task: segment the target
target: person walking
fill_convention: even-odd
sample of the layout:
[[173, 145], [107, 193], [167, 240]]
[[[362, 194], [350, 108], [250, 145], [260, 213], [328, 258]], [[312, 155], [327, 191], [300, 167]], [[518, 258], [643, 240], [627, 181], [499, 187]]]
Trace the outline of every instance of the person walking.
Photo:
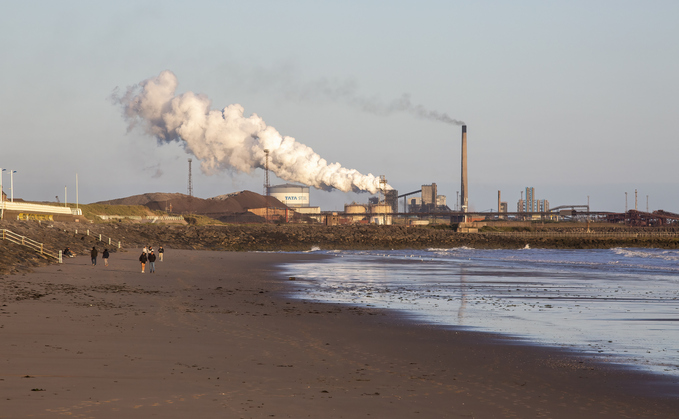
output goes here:
[[98, 253], [98, 252], [94, 246], [91, 251], [91, 257], [92, 265], [95, 266], [96, 264]]
[[149, 273], [155, 273], [155, 266], [156, 256], [152, 250], [151, 251], [148, 256], [149, 268], [150, 268]]
[[148, 260], [147, 254], [144, 252], [142, 252], [139, 258], [139, 260], [141, 263], [141, 273], [144, 273], [145, 271], [145, 266]]
[[102, 258], [105, 264], [105, 266], [108, 266], [108, 262], [109, 254], [108, 249], [104, 249], [104, 250], [102, 254]]
[[159, 258], [161, 262], [163, 261], [164, 251], [163, 246], [159, 246], [158, 253]]

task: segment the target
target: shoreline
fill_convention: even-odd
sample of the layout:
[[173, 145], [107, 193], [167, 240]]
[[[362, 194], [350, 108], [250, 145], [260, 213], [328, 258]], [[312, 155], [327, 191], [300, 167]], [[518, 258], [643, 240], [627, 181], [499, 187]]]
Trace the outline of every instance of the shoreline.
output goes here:
[[[265, 224], [185, 225], [111, 222], [105, 223], [82, 223], [55, 221], [23, 221], [0, 219], [0, 227], [42, 244], [47, 251], [55, 255], [67, 247], [78, 255], [88, 254], [94, 246], [101, 252], [105, 248], [118, 253], [118, 243], [124, 248], [140, 248], [152, 242], [170, 249], [232, 251], [242, 252], [257, 251], [278, 251], [301, 252], [317, 248], [327, 250], [384, 250], [470, 247], [480, 249], [519, 249], [523, 248], [568, 249], [641, 248], [679, 249], [679, 233], [673, 229], [625, 228], [603, 225], [587, 234], [582, 228], [548, 226], [525, 232], [505, 233], [501, 232], [459, 233], [448, 228], [409, 226], [342, 225], [332, 226], [297, 224], [285, 225]], [[42, 258], [34, 251], [8, 241], [0, 240], [0, 274], [29, 272], [34, 266], [43, 266], [55, 261]]]
[[99, 418], [160, 416], [169, 417], [229, 415], [233, 417], [445, 417], [676, 417], [679, 406], [675, 381], [597, 363], [589, 357], [578, 357], [557, 348], [534, 347], [500, 335], [456, 330], [418, 323], [386, 310], [310, 302], [285, 297], [293, 283], [277, 272], [281, 262], [317, 259], [318, 255], [308, 254], [169, 251], [154, 275], [138, 272], [137, 249], [112, 254], [109, 267], [93, 266], [82, 256], [57, 265], [39, 268], [33, 273], [2, 278], [0, 326], [1, 381], [0, 418], [49, 417], [60, 414]]

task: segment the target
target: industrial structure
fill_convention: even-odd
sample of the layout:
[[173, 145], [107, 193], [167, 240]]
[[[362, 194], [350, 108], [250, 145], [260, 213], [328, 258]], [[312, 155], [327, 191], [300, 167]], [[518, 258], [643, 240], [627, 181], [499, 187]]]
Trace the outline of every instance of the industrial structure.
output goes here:
[[460, 197], [461, 209], [463, 213], [468, 212], [468, 189], [467, 166], [467, 126], [463, 124], [462, 129], [461, 152], [461, 186]]
[[549, 201], [545, 199], [539, 201], [536, 196], [534, 187], [525, 187], [525, 201], [522, 196], [517, 203], [517, 213], [546, 213], [550, 211], [549, 205]]
[[308, 186], [292, 184], [281, 184], [283, 185], [269, 186], [267, 188], [267, 195], [274, 197], [292, 209], [295, 213], [303, 215], [320, 222], [321, 220], [320, 216], [321, 212], [320, 206], [310, 206], [310, 189]]
[[192, 172], [191, 168], [192, 160], [191, 158], [188, 158], [188, 176], [187, 191], [187, 195], [189, 196], [193, 196], [192, 176]]
[[291, 184], [282, 184], [268, 187], [268, 194], [276, 198], [287, 206], [294, 208], [305, 207], [309, 207], [310, 203], [310, 193], [309, 195], [310, 188], [307, 186]]

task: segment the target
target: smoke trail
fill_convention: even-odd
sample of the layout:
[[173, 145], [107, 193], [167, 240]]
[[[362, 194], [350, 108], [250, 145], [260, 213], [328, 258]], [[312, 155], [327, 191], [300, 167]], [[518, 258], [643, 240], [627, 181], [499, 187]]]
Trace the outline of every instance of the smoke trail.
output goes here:
[[466, 125], [463, 121], [451, 118], [448, 114], [425, 108], [422, 104], [413, 104], [409, 94], [404, 94], [399, 98], [386, 103], [375, 97], [365, 97], [357, 94], [358, 86], [354, 80], [334, 81], [322, 79], [305, 84], [299, 84], [289, 78], [284, 81], [284, 94], [287, 99], [302, 102], [316, 99], [327, 100], [335, 102], [343, 102], [361, 111], [382, 116], [388, 116], [398, 112], [403, 112], [422, 119], [432, 120], [459, 126]]
[[346, 169], [338, 163], [329, 163], [310, 148], [291, 137], [281, 136], [275, 128], [266, 125], [262, 118], [254, 114], [244, 117], [244, 108], [238, 104], [229, 105], [222, 110], [211, 110], [210, 100], [205, 96], [189, 92], [176, 96], [177, 78], [171, 71], [165, 70], [157, 77], [147, 79], [129, 88], [123, 96], [112, 94], [113, 102], [121, 105], [130, 130], [139, 125], [149, 134], [155, 136], [159, 143], [182, 141], [186, 150], [201, 160], [201, 168], [207, 173], [228, 169], [250, 173], [256, 168], [264, 168], [266, 157], [265, 150], [269, 150], [269, 167], [278, 177], [287, 181], [298, 182], [324, 190], [335, 188], [345, 192], [367, 191], [375, 194], [380, 187], [380, 179], [370, 174], [364, 175], [353, 169]]
[[325, 77], [308, 81], [301, 81], [298, 70], [288, 65], [278, 65], [274, 68], [253, 67], [249, 68], [242, 68], [236, 63], [223, 69], [231, 81], [237, 81], [240, 87], [246, 86], [249, 91], [254, 93], [264, 91], [269, 95], [276, 91], [287, 101], [295, 101], [299, 103], [316, 103], [321, 102], [342, 103], [359, 111], [381, 116], [389, 116], [396, 113], [407, 113], [417, 118], [441, 122], [454, 125], [466, 125], [463, 121], [452, 118], [448, 114], [429, 109], [422, 105], [413, 103], [409, 94], [405, 93], [398, 98], [389, 101], [385, 101], [376, 96], [369, 96], [361, 95], [359, 83], [353, 78], [342, 79], [333, 77]]

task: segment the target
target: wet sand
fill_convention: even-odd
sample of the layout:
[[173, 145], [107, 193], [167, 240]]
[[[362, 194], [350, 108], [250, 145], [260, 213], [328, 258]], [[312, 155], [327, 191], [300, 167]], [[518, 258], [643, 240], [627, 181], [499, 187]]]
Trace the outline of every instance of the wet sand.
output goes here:
[[315, 259], [315, 255], [303, 255], [167, 250], [165, 262], [156, 262], [158, 272], [141, 274], [136, 251], [112, 255], [109, 266], [91, 266], [88, 256], [69, 259], [62, 265], [39, 268], [33, 273], [0, 278], [0, 419], [68, 416], [82, 418], [179, 418], [188, 417], [265, 418], [445, 417], [456, 418], [602, 418], [679, 417], [678, 385], [672, 380], [599, 364], [591, 357], [582, 357], [549, 348], [524, 346], [508, 338], [412, 323], [391, 312], [286, 299], [285, 292], [296, 283], [277, 276], [275, 264], [295, 259]]

